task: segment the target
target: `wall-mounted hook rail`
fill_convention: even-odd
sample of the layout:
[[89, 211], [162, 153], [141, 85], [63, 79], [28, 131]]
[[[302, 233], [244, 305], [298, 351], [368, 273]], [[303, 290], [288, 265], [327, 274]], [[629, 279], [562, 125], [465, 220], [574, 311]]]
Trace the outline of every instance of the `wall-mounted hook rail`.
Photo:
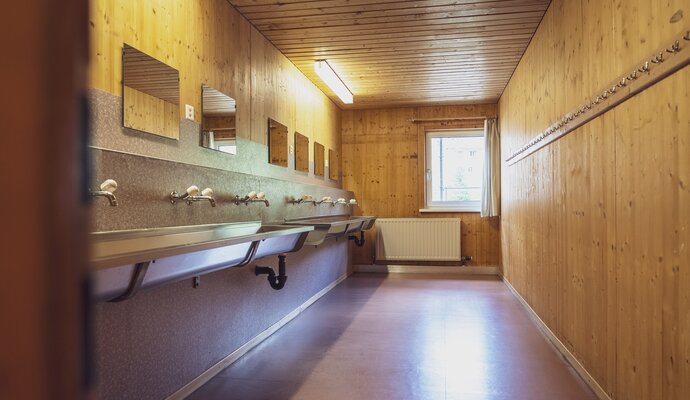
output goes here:
[[690, 30], [686, 29], [672, 41], [670, 46], [664, 46], [650, 57], [642, 61], [634, 68], [632, 73], [624, 75], [616, 79], [597, 95], [576, 109], [582, 111], [584, 108], [587, 112], [575, 112], [567, 113], [559, 120], [512, 153], [505, 161], [511, 165], [526, 157], [539, 149], [560, 138], [601, 115], [637, 94], [652, 86], [690, 64], [690, 51], [681, 45], [681, 41], [690, 41]]

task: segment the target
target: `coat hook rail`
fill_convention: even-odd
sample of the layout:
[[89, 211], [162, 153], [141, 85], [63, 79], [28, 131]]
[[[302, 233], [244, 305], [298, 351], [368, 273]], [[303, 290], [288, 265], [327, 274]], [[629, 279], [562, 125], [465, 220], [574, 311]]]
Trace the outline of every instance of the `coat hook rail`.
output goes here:
[[671, 44], [656, 52], [650, 57], [638, 63], [631, 73], [624, 74], [573, 111], [566, 114], [560, 119], [509, 156], [505, 161], [510, 165], [514, 164], [552, 142], [562, 137], [664, 79], [687, 66], [690, 65], [690, 30], [685, 29]]

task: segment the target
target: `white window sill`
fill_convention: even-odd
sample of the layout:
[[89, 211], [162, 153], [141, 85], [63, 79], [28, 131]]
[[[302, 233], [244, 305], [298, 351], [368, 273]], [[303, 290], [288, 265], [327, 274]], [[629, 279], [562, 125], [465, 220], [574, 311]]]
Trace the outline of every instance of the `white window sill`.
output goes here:
[[480, 210], [475, 209], [471, 208], [426, 208], [424, 209], [419, 209], [419, 213], [480, 213]]

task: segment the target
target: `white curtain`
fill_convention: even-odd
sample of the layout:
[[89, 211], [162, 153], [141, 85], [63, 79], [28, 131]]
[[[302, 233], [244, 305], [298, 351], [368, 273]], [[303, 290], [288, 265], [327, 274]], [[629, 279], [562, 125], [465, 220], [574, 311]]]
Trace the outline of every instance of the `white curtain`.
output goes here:
[[481, 217], [491, 217], [500, 215], [500, 175], [501, 171], [500, 154], [500, 136], [498, 130], [497, 119], [486, 119], [484, 128], [485, 146], [485, 156], [483, 170], [483, 184], [481, 204]]

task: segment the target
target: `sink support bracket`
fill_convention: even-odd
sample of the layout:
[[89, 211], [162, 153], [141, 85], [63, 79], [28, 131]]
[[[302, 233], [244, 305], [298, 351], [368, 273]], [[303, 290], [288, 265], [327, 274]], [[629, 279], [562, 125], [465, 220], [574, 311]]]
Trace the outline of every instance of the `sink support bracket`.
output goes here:
[[138, 292], [142, 285], [147, 271], [151, 261], [147, 261], [145, 262], [141, 262], [136, 264], [128, 287], [123, 294], [108, 301], [110, 302], [120, 302], [128, 299], [133, 297]]
[[254, 258], [257, 252], [260, 242], [261, 241], [256, 241], [252, 242], [248, 251], [243, 261], [236, 265], [235, 267], [243, 267], [249, 264]]
[[350, 240], [353, 240], [355, 244], [359, 247], [361, 247], [363, 246], [365, 242], [365, 238], [364, 231], [360, 231], [359, 234], [360, 234], [358, 238], [356, 235], [351, 235], [347, 238]]
[[276, 290], [281, 290], [284, 286], [287, 280], [286, 269], [285, 254], [278, 255], [279, 263], [279, 267], [278, 275], [276, 275], [274, 270], [270, 267], [260, 266], [255, 266], [255, 276], [264, 275], [268, 275], [267, 279], [271, 287]]

